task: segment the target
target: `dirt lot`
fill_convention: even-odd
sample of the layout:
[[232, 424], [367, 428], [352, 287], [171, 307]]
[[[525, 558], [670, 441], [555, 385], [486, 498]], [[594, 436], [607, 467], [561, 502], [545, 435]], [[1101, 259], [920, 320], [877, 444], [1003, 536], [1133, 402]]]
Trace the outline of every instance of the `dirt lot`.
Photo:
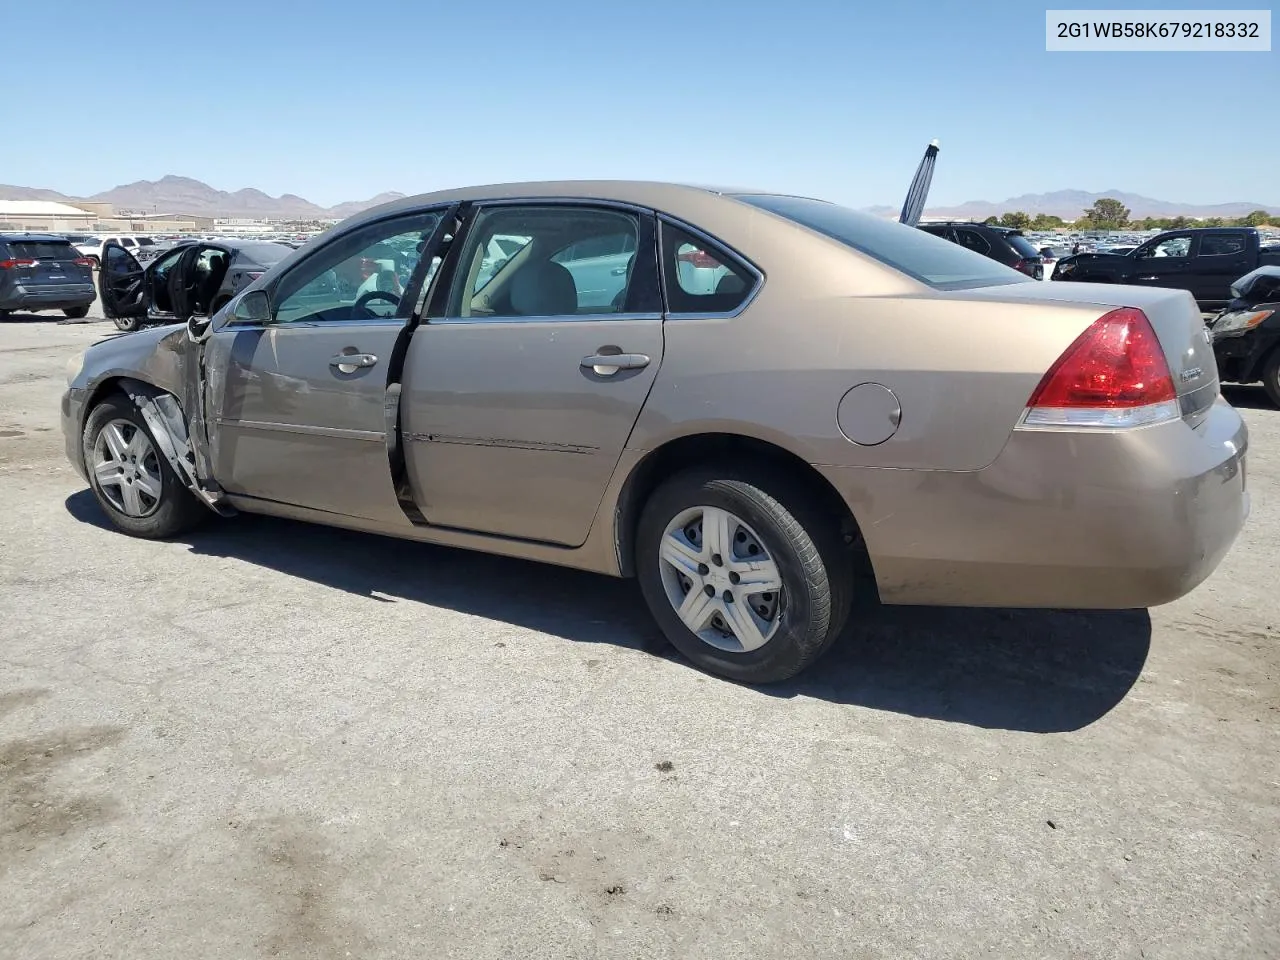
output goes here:
[[1250, 423], [1253, 519], [1217, 575], [1189, 598], [1164, 608], [1115, 614], [871, 609], [855, 638], [806, 678], [767, 693], [707, 678], [652, 647], [653, 630], [632, 585], [533, 565], [269, 520], [241, 517], [175, 543], [143, 543], [112, 533], [63, 456], [56, 412], [66, 358], [113, 328], [44, 318], [0, 323], [0, 937], [0, 957], [78, 957], [747, 958], [800, 957], [1280, 957], [1280, 651], [1280, 417], [1253, 388], [1229, 391]]

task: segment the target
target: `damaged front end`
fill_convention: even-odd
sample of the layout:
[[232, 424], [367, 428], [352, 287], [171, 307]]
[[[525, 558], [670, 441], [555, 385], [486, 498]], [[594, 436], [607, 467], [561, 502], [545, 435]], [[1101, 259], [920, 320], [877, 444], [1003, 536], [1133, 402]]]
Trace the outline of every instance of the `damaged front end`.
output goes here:
[[223, 500], [222, 491], [209, 477], [207, 460], [200, 455], [205, 448], [203, 444], [193, 443], [192, 434], [177, 398], [141, 381], [125, 379], [119, 384], [138, 408], [156, 443], [157, 447], [179, 479], [198, 499], [216, 513], [223, 516], [233, 516], [237, 512]]

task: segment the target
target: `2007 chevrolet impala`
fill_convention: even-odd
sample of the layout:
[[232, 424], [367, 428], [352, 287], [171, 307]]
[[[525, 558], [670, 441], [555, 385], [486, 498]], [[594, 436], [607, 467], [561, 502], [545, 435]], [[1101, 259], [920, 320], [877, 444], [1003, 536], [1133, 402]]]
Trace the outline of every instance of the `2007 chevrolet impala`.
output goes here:
[[[940, 238], [813, 199], [634, 182], [570, 182], [486, 186], [403, 199], [356, 216], [282, 260], [209, 318], [188, 292], [219, 285], [221, 276], [165, 277], [167, 314], [185, 321], [103, 341], [72, 362], [62, 414], [68, 454], [117, 528], [140, 537], [172, 537], [213, 513], [262, 512], [634, 577], [667, 638], [701, 668], [738, 680], [763, 683], [795, 675], [830, 645], [851, 616], [855, 564], [868, 558], [884, 603], [1108, 608], [1156, 605], [1184, 595], [1212, 572], [1246, 520], [1246, 426], [1220, 395], [1214, 359], [1196, 304], [1185, 291], [1039, 282]], [[101, 296], [109, 316], [154, 315], [157, 280], [112, 248], [104, 253]]]

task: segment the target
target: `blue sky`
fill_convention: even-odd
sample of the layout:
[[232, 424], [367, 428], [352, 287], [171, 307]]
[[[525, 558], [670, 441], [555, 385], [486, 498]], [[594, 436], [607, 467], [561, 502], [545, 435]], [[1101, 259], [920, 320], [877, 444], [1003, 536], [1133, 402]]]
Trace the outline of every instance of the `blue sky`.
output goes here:
[[[806, 193], [857, 206], [900, 203], [923, 148], [932, 137], [942, 141], [931, 206], [1067, 188], [1128, 190], [1164, 199], [1201, 203], [1247, 200], [1280, 206], [1280, 128], [1249, 115], [1280, 79], [1280, 53], [1069, 54], [1044, 52], [1044, 4], [997, 2], [680, 0], [476, 0], [249, 2], [238, 0], [117, 4], [60, 0], [56, 21], [42, 3], [5, 3], [3, 54], [6, 94], [0, 98], [0, 183], [47, 187], [81, 195], [170, 173], [195, 177], [223, 190], [254, 186], [274, 195], [288, 191], [325, 205], [395, 189], [411, 193], [464, 184], [543, 178], [622, 177], [752, 186]], [[1158, 7], [1215, 7], [1164, 1]]]

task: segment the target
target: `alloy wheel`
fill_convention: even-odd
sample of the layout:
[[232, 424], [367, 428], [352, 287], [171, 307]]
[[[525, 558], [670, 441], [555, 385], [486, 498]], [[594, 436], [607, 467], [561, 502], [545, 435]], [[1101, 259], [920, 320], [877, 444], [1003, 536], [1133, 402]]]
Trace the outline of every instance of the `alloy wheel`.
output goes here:
[[160, 506], [163, 488], [158, 454], [145, 431], [129, 420], [116, 419], [108, 422], [99, 433], [94, 445], [93, 472], [95, 480], [103, 495], [114, 508], [129, 517], [144, 518], [155, 512]]

